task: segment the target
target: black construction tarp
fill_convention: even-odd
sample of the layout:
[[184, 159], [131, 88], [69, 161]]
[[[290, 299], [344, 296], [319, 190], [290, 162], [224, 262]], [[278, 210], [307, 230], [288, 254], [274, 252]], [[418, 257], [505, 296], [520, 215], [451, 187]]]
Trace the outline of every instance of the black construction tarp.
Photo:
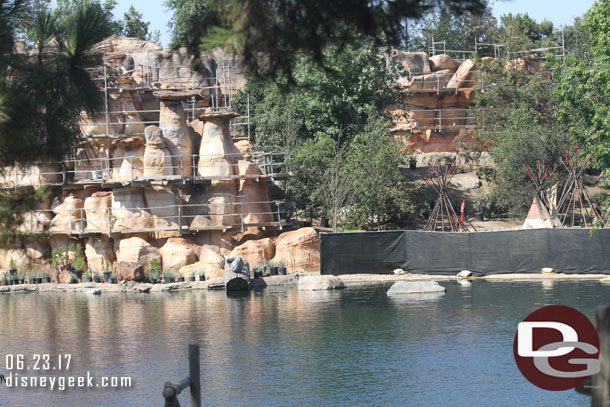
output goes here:
[[388, 274], [398, 267], [416, 273], [441, 274], [454, 274], [464, 269], [483, 274], [518, 273], [539, 273], [542, 267], [551, 267], [562, 273], [599, 273], [610, 274], [610, 230], [600, 229], [591, 235], [589, 229], [526, 229], [489, 232], [455, 233], [411, 231], [400, 231], [321, 234], [321, 273], [334, 275], [347, 274]]

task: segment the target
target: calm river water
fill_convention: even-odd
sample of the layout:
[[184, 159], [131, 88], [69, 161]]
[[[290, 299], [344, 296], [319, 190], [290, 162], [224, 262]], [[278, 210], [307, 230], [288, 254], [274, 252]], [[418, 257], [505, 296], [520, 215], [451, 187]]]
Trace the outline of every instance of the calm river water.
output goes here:
[[[5, 354], [25, 354], [27, 359], [36, 354], [72, 354], [70, 370], [50, 374], [110, 376], [132, 376], [133, 388], [119, 390], [86, 389], [59, 391], [8, 388], [0, 384], [0, 406], [163, 406], [162, 385], [167, 380], [176, 381], [187, 374], [187, 342], [198, 341], [202, 344], [201, 356], [204, 406], [217, 406], [588, 406], [589, 399], [572, 391], [549, 392], [538, 389], [524, 379], [513, 362], [512, 345], [517, 324], [534, 309], [550, 304], [562, 304], [577, 308], [593, 320], [595, 305], [610, 301], [610, 287], [596, 282], [476, 282], [464, 287], [456, 282], [441, 282], [447, 289], [447, 294], [435, 298], [394, 300], [385, 295], [389, 285], [350, 289], [334, 292], [299, 292], [294, 289], [271, 289], [230, 298], [223, 292], [204, 291], [174, 294], [104, 294], [97, 296], [52, 293], [0, 295], [0, 374], [8, 375]], [[189, 406], [188, 398], [181, 396], [183, 406]]]

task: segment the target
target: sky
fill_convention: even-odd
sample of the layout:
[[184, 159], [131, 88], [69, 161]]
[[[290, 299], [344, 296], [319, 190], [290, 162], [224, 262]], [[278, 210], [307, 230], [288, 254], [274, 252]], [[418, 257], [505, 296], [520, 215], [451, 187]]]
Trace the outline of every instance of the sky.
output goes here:
[[[575, 17], [583, 15], [593, 4], [594, 0], [496, 0], [492, 6], [493, 12], [496, 17], [509, 13], [527, 13], [536, 20], [540, 21], [546, 18], [551, 21], [557, 26], [566, 25], [571, 23]], [[161, 42], [164, 47], [168, 46], [171, 36], [167, 25], [172, 13], [163, 6], [164, 0], [118, 0], [118, 4], [115, 10], [115, 17], [119, 20], [132, 4], [143, 15], [143, 19], [150, 22], [149, 31], [160, 30], [161, 34]]]

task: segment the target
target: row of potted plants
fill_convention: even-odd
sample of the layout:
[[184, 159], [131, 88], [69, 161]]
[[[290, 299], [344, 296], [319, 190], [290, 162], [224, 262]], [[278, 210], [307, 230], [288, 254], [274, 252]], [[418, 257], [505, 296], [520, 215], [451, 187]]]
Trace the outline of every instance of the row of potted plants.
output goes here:
[[285, 262], [281, 261], [277, 262], [269, 261], [266, 265], [262, 265], [254, 266], [252, 270], [253, 272], [253, 278], [259, 278], [268, 276], [279, 275], [286, 275], [287, 271]]
[[185, 276], [181, 274], [177, 273], [169, 272], [164, 272], [161, 270], [161, 266], [158, 260], [153, 258], [150, 262], [150, 270], [148, 280], [149, 283], [154, 284], [164, 283], [183, 282], [188, 281], [193, 282], [197, 280], [197, 276], [199, 281], [205, 281], [205, 275], [203, 271], [196, 274], [193, 272]]

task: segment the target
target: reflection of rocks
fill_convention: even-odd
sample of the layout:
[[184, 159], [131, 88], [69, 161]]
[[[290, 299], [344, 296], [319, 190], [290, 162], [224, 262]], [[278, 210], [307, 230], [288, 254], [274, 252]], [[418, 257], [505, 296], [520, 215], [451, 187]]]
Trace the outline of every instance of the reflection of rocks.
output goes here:
[[308, 227], [299, 229], [294, 231], [282, 233], [276, 240], [276, 253], [273, 262], [283, 261], [287, 266], [288, 273], [294, 273], [298, 271], [313, 272], [320, 272], [320, 243], [319, 238], [314, 228]]

